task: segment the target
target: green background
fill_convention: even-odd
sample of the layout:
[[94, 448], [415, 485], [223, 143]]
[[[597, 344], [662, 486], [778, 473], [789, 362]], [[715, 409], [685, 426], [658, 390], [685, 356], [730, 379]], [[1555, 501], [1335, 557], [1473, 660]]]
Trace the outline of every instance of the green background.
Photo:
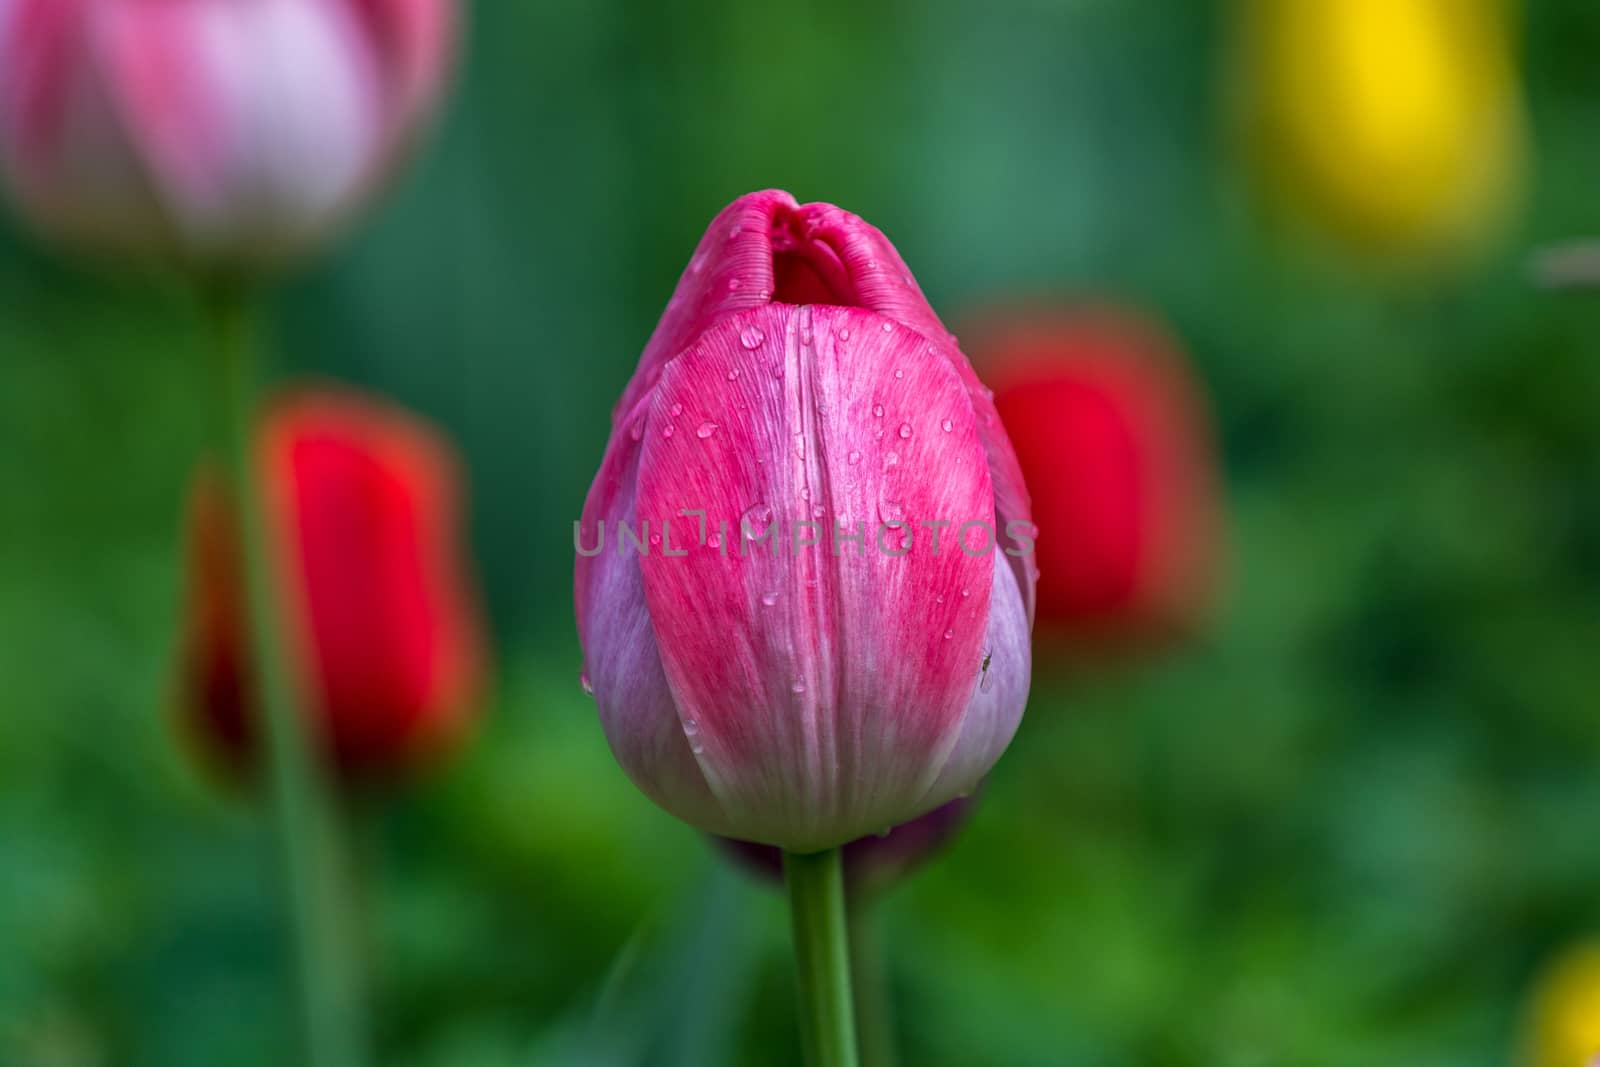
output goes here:
[[[1600, 924], [1600, 299], [1542, 292], [1527, 283], [1528, 250], [1600, 226], [1600, 7], [1576, 0], [1529, 3], [1520, 50], [1531, 114], [1532, 180], [1521, 221], [1487, 261], [1431, 280], [1369, 272], [1330, 245], [1270, 226], [1223, 122], [1226, 11], [1208, 4], [1142, 2], [638, 3], [479, 3], [458, 91], [433, 142], [374, 217], [283, 293], [274, 330], [281, 371], [358, 381], [426, 413], [454, 434], [469, 461], [477, 559], [496, 628], [497, 697], [472, 745], [372, 818], [367, 895], [382, 1062], [401, 1065], [797, 1063], [785, 921], [780, 897], [724, 871], [696, 834], [652, 807], [616, 769], [583, 693], [570, 607], [571, 527], [608, 435], [608, 412], [702, 228], [736, 194], [773, 185], [849, 207], [885, 229], [946, 317], [1015, 291], [1110, 294], [1173, 323], [1212, 392], [1225, 450], [1232, 548], [1229, 593], [1210, 636], [1154, 664], [1041, 665], [1027, 719], [966, 832], [936, 864], [881, 905], [908, 1064], [1485, 1067], [1509, 1062], [1527, 986], [1549, 954]], [[22, 1067], [281, 1065], [287, 1006], [265, 831], [247, 800], [218, 786], [176, 744], [169, 708], [181, 499], [211, 417], [195, 307], [173, 280], [72, 266], [6, 227], [0, 230], [0, 1063]]]

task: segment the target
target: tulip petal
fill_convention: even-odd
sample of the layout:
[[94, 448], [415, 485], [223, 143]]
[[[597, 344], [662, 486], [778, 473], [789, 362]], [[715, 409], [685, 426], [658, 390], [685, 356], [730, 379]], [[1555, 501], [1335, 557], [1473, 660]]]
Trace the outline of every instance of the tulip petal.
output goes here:
[[996, 565], [979, 682], [965, 714], [957, 743], [929, 794], [936, 796], [965, 796], [972, 792], [1008, 747], [1021, 722], [1030, 688], [1031, 674], [1031, 625], [1027, 602], [1019, 586], [1015, 569]]
[[456, 5], [445, 0], [351, 0], [373, 39], [392, 90], [388, 95], [393, 104], [390, 127], [396, 131], [406, 131], [437, 98], [453, 55]]
[[[577, 623], [589, 681], [608, 742], [625, 774], [655, 803], [693, 824], [708, 829], [731, 826], [691, 751], [667, 683], [645, 599], [640, 561], [632, 548], [619, 547], [619, 527], [638, 529], [635, 502], [641, 444], [626, 426], [614, 433], [603, 463], [587, 498], [580, 528], [575, 580]], [[634, 423], [643, 434], [648, 413], [641, 409]]]
[[19, 200], [44, 228], [60, 236], [92, 244], [144, 246], [163, 243], [171, 232], [144, 164], [124, 132], [109, 89], [96, 68], [84, 0], [10, 0], [0, 12], [0, 149]]
[[475, 612], [456, 551], [456, 470], [444, 444], [431, 429], [401, 413], [339, 390], [319, 389], [295, 393], [276, 405], [264, 429], [264, 471], [279, 529], [286, 571], [300, 576], [292, 606], [303, 620], [304, 662], [316, 669], [321, 697], [331, 714], [334, 748], [342, 766], [359, 769], [364, 762], [377, 764], [451, 738], [468, 711], [482, 680]]
[[[950, 362], [932, 353], [927, 337], [873, 313], [840, 307], [772, 305], [725, 318], [665, 368], [652, 396], [638, 471], [638, 515], [671, 531], [661, 549], [688, 550], [682, 557], [655, 552], [641, 560], [643, 587], [667, 680], [706, 777], [734, 824], [727, 835], [799, 850], [827, 848], [916, 817], [955, 795], [941, 792], [940, 771], [957, 741], [980, 674], [996, 562], [983, 531], [971, 526], [965, 552], [957, 535], [965, 523], [993, 523], [993, 488], [970, 396]], [[825, 530], [866, 528], [867, 542], [830, 542]], [[712, 531], [704, 538], [685, 510], [704, 510]], [[928, 523], [944, 521], [937, 550]], [[909, 524], [909, 531], [881, 530], [889, 522]], [[796, 545], [815, 532], [821, 545]], [[771, 526], [773, 541], [754, 540]]]
[[77, 31], [82, 0], [5, 0], [0, 5], [0, 143], [16, 166], [37, 179], [43, 177], [43, 163], [54, 155], [62, 125], [61, 118], [67, 104], [73, 68], [80, 59], [81, 45]]
[[[827, 203], [811, 203], [799, 208], [788, 227], [788, 249], [780, 245], [775, 251], [780, 255], [790, 250], [815, 262], [836, 262], [839, 270], [833, 283], [838, 298], [834, 303], [868, 309], [914, 330], [932, 342], [943, 342], [950, 337], [893, 244], [874, 226], [854, 214]], [[780, 292], [774, 298], [786, 302], [784, 293]]]
[[342, 6], [304, 0], [260, 0], [247, 4], [173, 1], [103, 6], [98, 41], [105, 68], [134, 139], [156, 175], [169, 210], [190, 241], [201, 250], [247, 245], [263, 252], [294, 249], [320, 233], [352, 202], [379, 163], [383, 128], [376, 61], [352, 13]]
[[638, 367], [613, 412], [614, 420], [633, 409], [659, 380], [664, 367], [721, 317], [771, 303], [774, 285], [770, 230], [774, 214], [799, 207], [792, 196], [777, 189], [744, 195], [724, 209], [711, 224], [696, 249], [640, 359]]
[[[798, 208], [797, 242], [825, 250], [840, 264], [840, 275], [835, 287], [841, 298], [835, 302], [873, 310], [924, 335], [956, 369], [970, 394], [994, 485], [998, 529], [1007, 547], [1020, 551], [1024, 543], [1007, 532], [1015, 522], [1031, 528], [1031, 507], [1021, 468], [995, 411], [992, 392], [984, 386], [958, 345], [957, 338], [944, 327], [893, 244], [878, 229], [856, 215], [830, 204], [816, 203]], [[1017, 575], [1031, 621], [1036, 570], [1032, 552], [1006, 557]], [[786, 299], [781, 288], [774, 299]]]

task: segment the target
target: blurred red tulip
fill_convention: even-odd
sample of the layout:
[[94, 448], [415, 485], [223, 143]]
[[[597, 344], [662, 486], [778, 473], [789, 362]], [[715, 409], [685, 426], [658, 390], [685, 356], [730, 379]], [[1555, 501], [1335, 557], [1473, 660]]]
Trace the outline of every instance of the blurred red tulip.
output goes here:
[[[616, 425], [580, 523], [575, 591], [578, 627], [603, 727], [622, 767], [660, 806], [705, 831], [808, 853], [907, 822], [977, 787], [1018, 727], [1029, 684], [1033, 577], [1027, 492], [991, 399], [886, 238], [863, 220], [829, 204], [800, 205], [786, 193], [771, 191], [741, 197], [715, 220], [692, 257], [617, 409]], [[620, 532], [648, 526], [634, 547], [624, 547]]]
[[440, 91], [451, 50], [454, 0], [0, 0], [0, 157], [21, 207], [41, 228], [65, 239], [128, 251], [173, 253], [206, 263], [262, 265], [311, 247], [369, 193]]
[[[938, 853], [964, 825], [973, 802], [971, 798], [958, 798], [910, 822], [894, 827], [888, 834], [873, 834], [843, 845], [844, 876], [849, 899], [853, 902], [869, 899], [895, 886]], [[780, 884], [784, 878], [782, 852], [775, 847], [715, 836], [717, 846], [738, 865], [761, 878]]]
[[[401, 768], [434, 752], [461, 732], [479, 694], [484, 657], [480, 622], [459, 549], [459, 475], [452, 452], [437, 432], [401, 411], [343, 390], [317, 389], [289, 395], [271, 409], [261, 427], [258, 446], [264, 498], [281, 585], [279, 597], [296, 660], [303, 668], [304, 703], [330, 760], [347, 776], [360, 777]], [[221, 488], [208, 470], [199, 477], [192, 500], [187, 625], [181, 660], [185, 710], [204, 741], [228, 763], [242, 770], [254, 757], [255, 718], [244, 704], [250, 670], [234, 524]]]
[[1038, 619], [1041, 635], [1064, 634], [1096, 644], [1141, 644], [1191, 631], [1203, 622], [1217, 585], [1220, 550], [1219, 480], [1207, 405], [1187, 363], [1164, 329], [1134, 312], [1101, 307], [1075, 310], [1019, 307], [988, 312], [966, 332], [970, 350], [996, 388], [996, 404], [1014, 444], [1032, 494], [1039, 535]]

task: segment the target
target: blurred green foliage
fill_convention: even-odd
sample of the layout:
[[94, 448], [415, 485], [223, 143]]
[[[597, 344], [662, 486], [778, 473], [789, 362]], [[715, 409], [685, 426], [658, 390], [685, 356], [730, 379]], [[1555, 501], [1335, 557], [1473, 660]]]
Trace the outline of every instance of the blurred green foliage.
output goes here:
[[[967, 832], [936, 866], [883, 904], [908, 1064], [1488, 1067], [1507, 1063], [1527, 982], [1550, 951], [1600, 922], [1600, 298], [1542, 294], [1525, 281], [1529, 248], [1600, 228], [1600, 10], [1580, 0], [1530, 0], [1521, 50], [1532, 112], [1535, 169], [1523, 223], [1490, 261], [1432, 280], [1364, 271], [1326, 243], [1267, 227], [1221, 122], [1226, 10], [1209, 4], [932, 0], [780, 6], [692, 2], [479, 4], [460, 92], [437, 139], [382, 212], [330, 261], [286, 288], [277, 333], [283, 370], [364, 382], [425, 412], [456, 434], [471, 469], [476, 544], [498, 631], [499, 694], [478, 738], [436, 777], [370, 815], [369, 928], [386, 1065], [795, 1063], [785, 919], [777, 895], [729, 878], [694, 834], [655, 809], [617, 771], [579, 685], [570, 604], [570, 528], [607, 436], [609, 411], [700, 229], [738, 192], [775, 185], [852, 208], [886, 229], [944, 312], [1019, 290], [1119, 294], [1171, 319], [1213, 390], [1226, 450], [1234, 537], [1231, 594], [1213, 637], [1159, 664], [1069, 668], [1044, 661], [1027, 721]], [[27, 1067], [268, 1065], [281, 1061], [283, 948], [258, 816], [181, 752], [168, 709], [183, 490], [210, 418], [194, 307], [172, 280], [70, 268], [12, 230], [0, 232], [0, 1062]]]

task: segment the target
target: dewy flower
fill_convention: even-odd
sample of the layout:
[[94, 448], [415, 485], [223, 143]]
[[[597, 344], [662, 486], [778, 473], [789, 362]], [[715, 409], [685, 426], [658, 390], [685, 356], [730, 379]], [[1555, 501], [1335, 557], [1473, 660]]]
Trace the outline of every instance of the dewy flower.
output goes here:
[[[288, 395], [272, 408], [260, 429], [257, 447], [264, 501], [279, 585], [278, 599], [308, 715], [315, 717], [310, 733], [347, 777], [389, 772], [433, 754], [466, 726], [480, 688], [484, 655], [475, 597], [466, 577], [460, 549], [459, 478], [453, 453], [435, 431], [402, 412], [344, 390], [321, 388]], [[255, 759], [255, 710], [245, 705], [252, 675], [235, 525], [220, 486], [204, 471], [196, 483], [190, 510], [188, 606], [181, 664], [184, 710], [201, 741], [236, 768]]]
[[[847, 843], [842, 850], [844, 878], [851, 902], [869, 900], [894, 887], [940, 851], [962, 827], [974, 802], [972, 797], [956, 799], [908, 823], [896, 826], [886, 834], [875, 834]], [[717, 846], [739, 865], [759, 876], [781, 884], [783, 877], [782, 853], [774, 847], [726, 838], [715, 838]]]
[[41, 229], [64, 240], [116, 251], [173, 255], [207, 265], [266, 266], [313, 247], [374, 188], [438, 96], [451, 53], [453, 0], [0, 0], [0, 157], [19, 206]]
[[1203, 394], [1183, 356], [1163, 328], [1129, 309], [1004, 306], [988, 311], [966, 331], [974, 357], [996, 388], [996, 401], [1027, 478], [1039, 527], [1039, 625], [1041, 634], [1091, 642], [1089, 647], [1158, 642], [1196, 629], [1210, 608], [1218, 582], [1221, 519], [1214, 443]]
[[661, 807], [705, 831], [800, 852], [821, 851], [911, 820], [973, 789], [1007, 746], [1019, 722], [1028, 689], [1034, 575], [1028, 493], [991, 399], [887, 239], [863, 220], [829, 204], [800, 205], [785, 192], [743, 196], [718, 216], [696, 250], [615, 412], [615, 428], [577, 529], [576, 608], [588, 679], [610, 744], [624, 770]]

